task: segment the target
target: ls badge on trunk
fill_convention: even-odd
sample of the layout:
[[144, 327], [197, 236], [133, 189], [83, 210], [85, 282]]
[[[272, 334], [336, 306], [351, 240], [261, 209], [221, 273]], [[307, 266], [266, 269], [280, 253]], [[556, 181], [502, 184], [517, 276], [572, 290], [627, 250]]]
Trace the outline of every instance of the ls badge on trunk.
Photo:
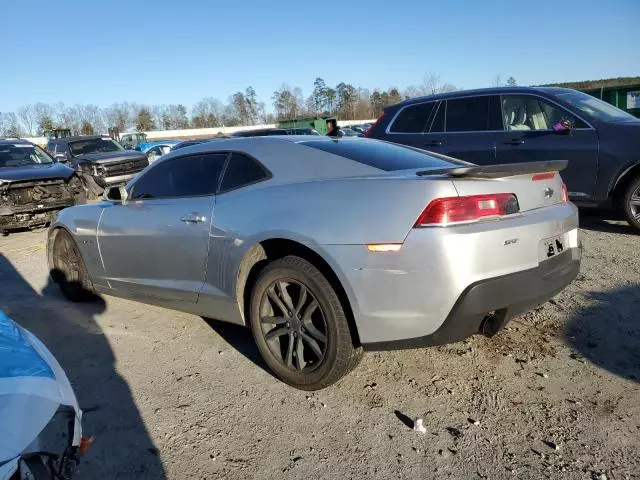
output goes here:
[[551, 199], [554, 193], [554, 191], [552, 188], [548, 187], [544, 189], [544, 198], [547, 199]]

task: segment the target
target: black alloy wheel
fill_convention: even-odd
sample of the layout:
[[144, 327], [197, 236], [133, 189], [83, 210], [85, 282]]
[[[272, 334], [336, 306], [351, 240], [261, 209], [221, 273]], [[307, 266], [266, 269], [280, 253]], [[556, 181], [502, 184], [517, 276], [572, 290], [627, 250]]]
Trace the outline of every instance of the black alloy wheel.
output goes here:
[[627, 220], [632, 227], [640, 232], [640, 175], [632, 180], [628, 186], [623, 199], [623, 209]]
[[316, 298], [307, 286], [297, 281], [289, 279], [283, 279], [272, 282], [263, 294], [260, 309], [261, 330], [267, 344], [274, 355], [289, 369], [300, 371], [309, 371], [317, 368], [325, 357], [327, 344], [327, 327], [325, 317]]
[[344, 307], [330, 282], [315, 266], [305, 259], [295, 256], [286, 256], [267, 264], [260, 273], [251, 292], [249, 320], [254, 339], [262, 357], [274, 375], [287, 384], [303, 390], [318, 390], [333, 384], [356, 366], [362, 356], [362, 348], [354, 345]]
[[93, 297], [93, 286], [90, 280], [80, 252], [74, 240], [67, 231], [60, 229], [53, 233], [53, 255], [52, 257], [53, 269], [50, 273], [52, 278], [59, 286], [64, 295], [70, 300], [74, 302], [89, 300]]

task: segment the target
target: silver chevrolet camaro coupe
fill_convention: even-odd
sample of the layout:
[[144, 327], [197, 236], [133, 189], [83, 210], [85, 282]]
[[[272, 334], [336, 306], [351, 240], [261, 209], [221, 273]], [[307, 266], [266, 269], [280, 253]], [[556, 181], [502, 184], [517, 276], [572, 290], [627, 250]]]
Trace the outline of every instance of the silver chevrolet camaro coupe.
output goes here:
[[314, 136], [230, 138], [173, 151], [138, 174], [126, 187], [109, 187], [102, 202], [63, 209], [49, 229], [48, 260], [52, 277], [71, 301], [88, 300], [98, 293], [119, 296], [249, 327], [264, 361], [279, 379], [300, 389], [317, 390], [334, 383], [357, 365], [363, 351], [421, 347], [458, 341], [476, 333], [494, 335], [513, 317], [550, 299], [570, 283], [578, 274], [581, 256], [577, 209], [569, 201], [559, 172], [567, 165], [565, 161], [479, 166], [418, 149], [370, 139], [338, 139]]

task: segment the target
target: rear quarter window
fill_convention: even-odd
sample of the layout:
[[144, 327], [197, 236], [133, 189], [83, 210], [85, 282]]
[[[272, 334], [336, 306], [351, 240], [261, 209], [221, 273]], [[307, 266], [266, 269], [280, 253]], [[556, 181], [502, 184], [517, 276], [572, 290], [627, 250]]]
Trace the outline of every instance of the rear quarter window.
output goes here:
[[446, 168], [456, 165], [452, 162], [436, 158], [421, 150], [406, 146], [379, 141], [361, 139], [363, 140], [338, 140], [301, 142], [302, 145], [334, 154], [365, 165], [385, 171], [394, 171], [412, 169]]
[[389, 129], [389, 133], [423, 133], [427, 125], [436, 102], [428, 102], [430, 103], [425, 103], [408, 106], [401, 110]]

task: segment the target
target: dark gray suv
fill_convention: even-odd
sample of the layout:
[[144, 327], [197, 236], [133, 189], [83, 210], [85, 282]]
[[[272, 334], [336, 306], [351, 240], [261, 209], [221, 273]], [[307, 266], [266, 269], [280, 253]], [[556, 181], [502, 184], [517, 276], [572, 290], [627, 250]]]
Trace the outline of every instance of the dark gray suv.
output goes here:
[[367, 137], [386, 140], [452, 156], [480, 165], [545, 160], [569, 160], [569, 165], [562, 174], [573, 202], [581, 206], [613, 206], [621, 211], [632, 226], [640, 231], [640, 119], [596, 98], [575, 90], [551, 87], [504, 87], [456, 92], [411, 99], [386, 108], [380, 118], [366, 133]]

